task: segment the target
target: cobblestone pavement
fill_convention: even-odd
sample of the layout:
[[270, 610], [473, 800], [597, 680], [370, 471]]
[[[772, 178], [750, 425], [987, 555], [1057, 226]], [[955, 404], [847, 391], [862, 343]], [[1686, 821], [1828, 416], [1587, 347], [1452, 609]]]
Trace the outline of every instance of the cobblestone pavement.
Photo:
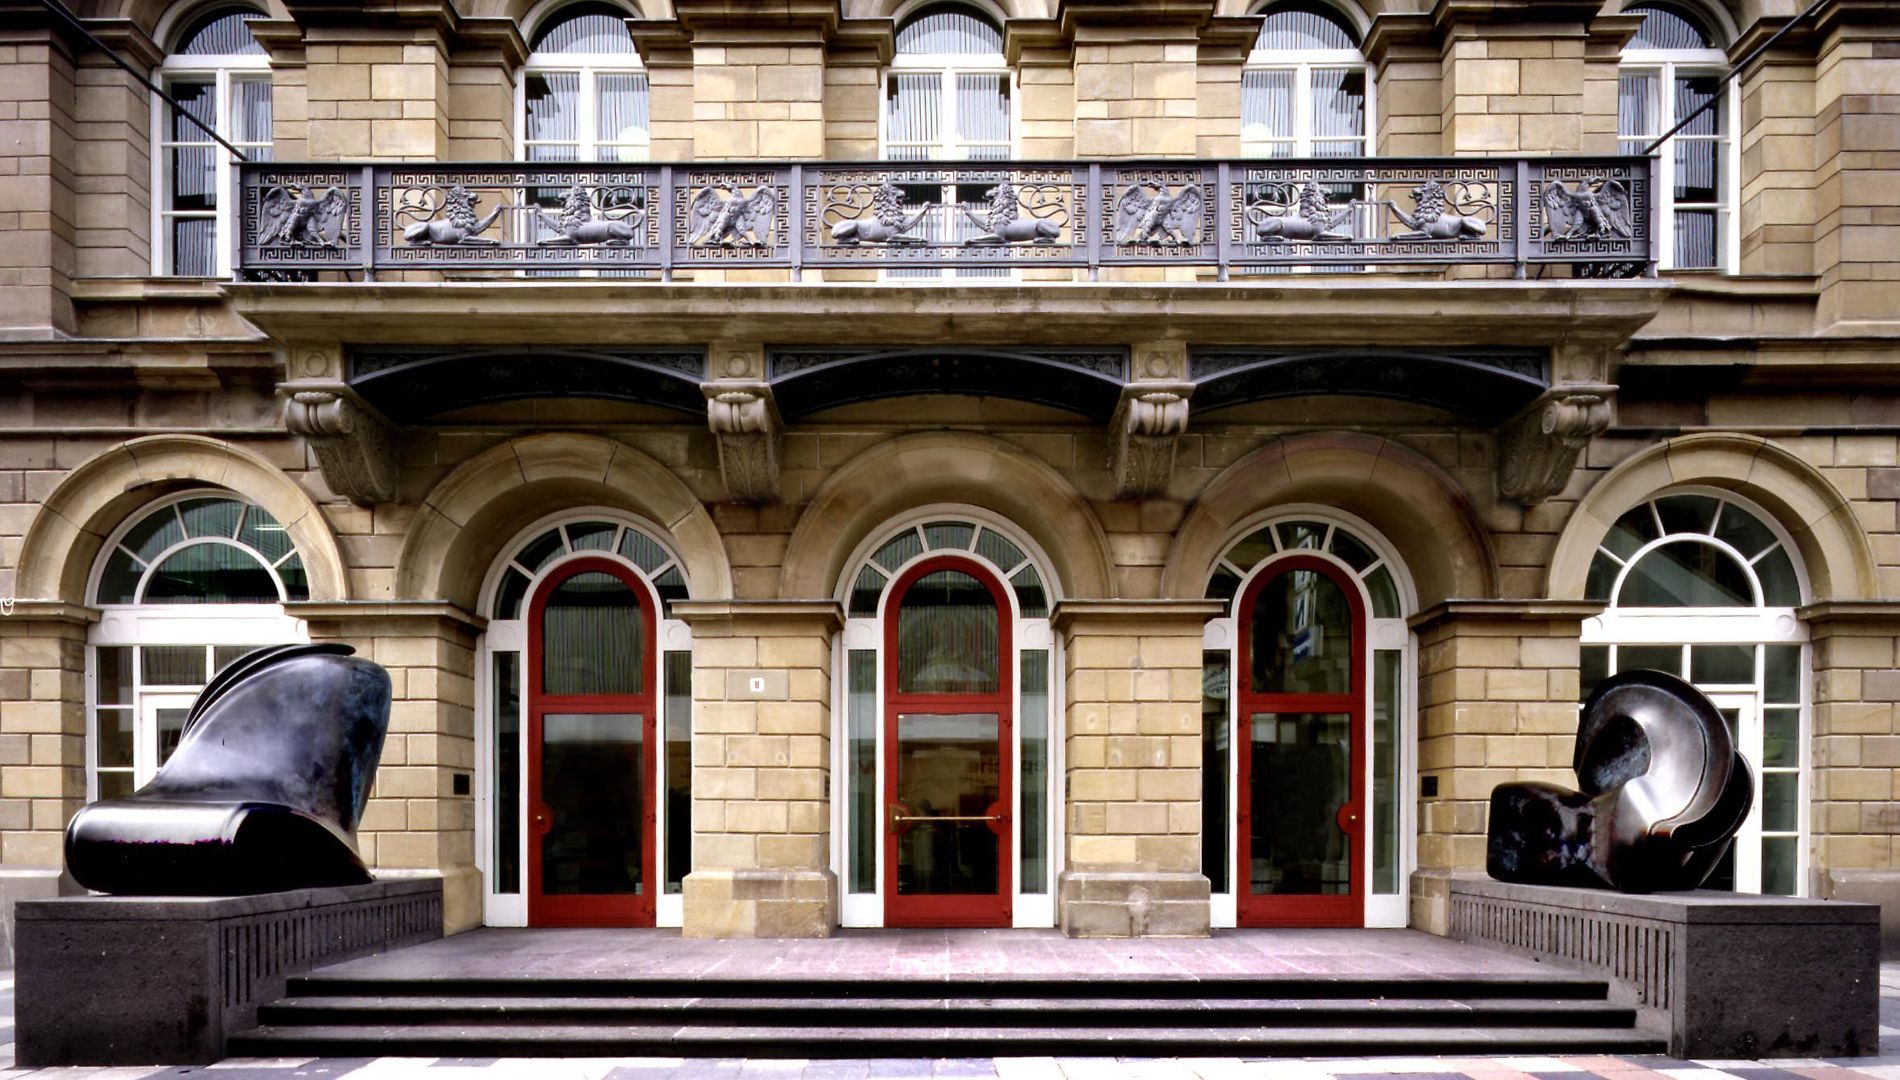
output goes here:
[[927, 1060], [536, 1059], [381, 1058], [377, 1059], [231, 1059], [206, 1067], [157, 1067], [13, 1069], [13, 978], [0, 976], [0, 1080], [156, 1080], [181, 1076], [213, 1080], [695, 1080], [894, 1080], [901, 1078], [989, 1078], [993, 1080], [1869, 1080], [1900, 1080], [1900, 963], [1882, 964], [1880, 1056], [1843, 1059], [1779, 1059], [1764, 1061], [1682, 1060], [1660, 1056], [1496, 1057], [1421, 1058], [1199, 1059], [1029, 1058]]

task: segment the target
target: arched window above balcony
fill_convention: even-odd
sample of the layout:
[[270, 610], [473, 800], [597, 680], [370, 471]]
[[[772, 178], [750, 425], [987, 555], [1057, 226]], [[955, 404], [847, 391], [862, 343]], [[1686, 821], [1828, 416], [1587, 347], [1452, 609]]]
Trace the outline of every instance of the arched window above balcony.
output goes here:
[[[1620, 153], [1638, 154], [1715, 96], [1728, 72], [1727, 58], [1708, 20], [1699, 12], [1686, 6], [1646, 3], [1627, 10], [1643, 17], [1641, 25], [1622, 55], [1619, 77], [1618, 128]], [[1730, 267], [1739, 248], [1734, 232], [1735, 175], [1733, 128], [1735, 103], [1732, 95], [1701, 114], [1660, 147], [1657, 232], [1663, 238], [1661, 266], [1666, 269], [1719, 269]]]
[[883, 156], [891, 160], [944, 159], [992, 160], [1010, 157], [1013, 134], [1012, 81], [1004, 53], [1002, 30], [984, 11], [961, 4], [934, 4], [919, 9], [899, 26], [893, 63], [886, 77], [882, 132]]
[[193, 117], [257, 162], [271, 159], [273, 96], [268, 58], [248, 25], [264, 15], [252, 8], [220, 5], [199, 12], [174, 39], [174, 47], [161, 63], [158, 81], [181, 108], [177, 110], [157, 98], [153, 103], [158, 150], [155, 163], [154, 273], [212, 278], [230, 273], [228, 247], [218, 239], [231, 225], [222, 194], [231, 190], [231, 155], [193, 121]]
[[1319, 0], [1287, 0], [1264, 7], [1262, 25], [1242, 75], [1242, 153], [1252, 157], [1347, 157], [1367, 154], [1371, 115], [1368, 69], [1357, 31], [1345, 12]]
[[521, 156], [528, 161], [644, 161], [650, 155], [648, 78], [625, 22], [630, 13], [605, 3], [579, 3], [558, 8], [543, 19], [535, 31], [522, 82]]

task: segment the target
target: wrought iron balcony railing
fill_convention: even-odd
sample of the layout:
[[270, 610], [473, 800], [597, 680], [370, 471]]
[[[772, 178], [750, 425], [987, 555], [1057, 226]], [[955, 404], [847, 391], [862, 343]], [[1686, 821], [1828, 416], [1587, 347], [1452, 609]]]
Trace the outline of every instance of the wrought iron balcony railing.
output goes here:
[[821, 269], [942, 270], [980, 278], [1023, 268], [1086, 270], [1091, 280], [1105, 266], [1184, 267], [1219, 278], [1296, 267], [1494, 264], [1516, 269], [1568, 267], [1574, 277], [1634, 276], [1655, 271], [1653, 158], [1595, 157], [1250, 159], [1213, 161], [566, 164], [245, 164], [240, 168], [234, 266], [251, 279], [299, 280], [400, 271], [589, 271], [670, 280], [678, 270], [744, 268]]

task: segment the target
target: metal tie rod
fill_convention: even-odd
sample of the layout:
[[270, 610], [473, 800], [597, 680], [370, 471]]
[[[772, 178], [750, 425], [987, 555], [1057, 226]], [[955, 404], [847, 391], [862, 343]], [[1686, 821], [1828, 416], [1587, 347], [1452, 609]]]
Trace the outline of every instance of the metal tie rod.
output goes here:
[[1780, 28], [1735, 65], [1724, 78], [1715, 93], [1699, 107], [1681, 120], [1666, 133], [1660, 136], [1640, 152], [1644, 156], [1651, 155], [1663, 144], [1719, 102], [1730, 86], [1756, 58], [1763, 54], [1792, 29], [1809, 18], [1829, 0], [1814, 0], [1805, 10]]

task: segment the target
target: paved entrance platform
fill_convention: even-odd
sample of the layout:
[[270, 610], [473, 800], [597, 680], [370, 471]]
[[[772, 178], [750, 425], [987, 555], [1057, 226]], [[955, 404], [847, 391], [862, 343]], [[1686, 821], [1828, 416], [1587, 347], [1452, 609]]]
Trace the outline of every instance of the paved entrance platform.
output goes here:
[[1136, 976], [1180, 978], [1380, 978], [1519, 977], [1550, 973], [1552, 966], [1413, 930], [1223, 930], [1206, 939], [1073, 939], [1051, 929], [945, 930], [907, 929], [844, 930], [827, 939], [700, 940], [682, 938], [677, 930], [486, 928], [324, 968], [324, 973], [361, 978], [673, 979], [682, 981], [719, 978], [930, 980], [983, 976], [990, 980], [1068, 979], [1080, 982]]

